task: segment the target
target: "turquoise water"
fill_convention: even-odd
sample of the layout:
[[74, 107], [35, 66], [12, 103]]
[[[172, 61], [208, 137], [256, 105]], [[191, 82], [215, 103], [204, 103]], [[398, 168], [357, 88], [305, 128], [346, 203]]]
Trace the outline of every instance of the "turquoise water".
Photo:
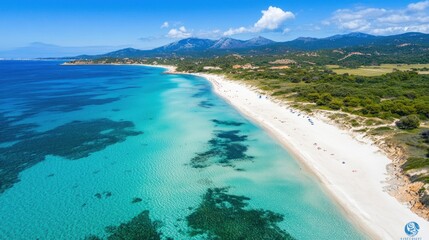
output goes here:
[[321, 189], [316, 179], [301, 169], [296, 160], [262, 130], [246, 119], [212, 92], [211, 86], [205, 79], [189, 75], [177, 75], [163, 74], [163, 69], [138, 66], [61, 66], [60, 62], [38, 61], [0, 61], [0, 119], [2, 127], [0, 135], [0, 239], [83, 239], [91, 235], [105, 238], [109, 236], [108, 226], [120, 226], [148, 209], [151, 221], [158, 221], [157, 226], [163, 238], [184, 239], [206, 239], [208, 234], [190, 236], [191, 230], [186, 218], [195, 211], [208, 189], [228, 187], [228, 194], [249, 197], [247, 209], [259, 209], [283, 215], [283, 220], [276, 225], [296, 239], [361, 239], [365, 238], [347, 219]]

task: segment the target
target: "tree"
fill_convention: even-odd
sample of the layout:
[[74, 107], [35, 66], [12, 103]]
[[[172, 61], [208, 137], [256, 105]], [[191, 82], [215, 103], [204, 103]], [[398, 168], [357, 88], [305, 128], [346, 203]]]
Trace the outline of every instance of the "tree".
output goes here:
[[382, 109], [380, 105], [378, 104], [372, 104], [368, 105], [365, 107], [367, 111], [370, 114], [374, 114], [372, 115], [380, 113]]
[[422, 133], [422, 138], [423, 138], [425, 142], [429, 144], [429, 130], [427, 130]]
[[331, 101], [328, 106], [332, 109], [334, 110], [338, 110], [342, 107], [343, 103], [340, 99], [335, 98], [332, 100]]
[[417, 128], [420, 126], [420, 121], [418, 117], [419, 116], [413, 115], [403, 116], [399, 121], [396, 122], [396, 126], [401, 129], [409, 130]]
[[324, 94], [321, 94], [318, 101], [317, 100], [317, 105], [326, 105], [330, 103], [331, 102], [333, 98], [331, 94], [327, 93], [322, 93]]
[[429, 118], [429, 103], [425, 102], [424, 100], [420, 100], [415, 103], [415, 106], [417, 113], [422, 115], [426, 117], [427, 118]]
[[349, 97], [345, 97], [343, 101], [345, 106], [352, 107], [357, 107], [359, 105], [360, 101], [360, 99], [356, 97], [352, 97], [348, 96]]

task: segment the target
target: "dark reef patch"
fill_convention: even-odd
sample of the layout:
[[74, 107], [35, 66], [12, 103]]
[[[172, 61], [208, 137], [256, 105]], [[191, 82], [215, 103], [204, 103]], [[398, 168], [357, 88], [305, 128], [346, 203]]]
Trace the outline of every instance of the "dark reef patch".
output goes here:
[[111, 145], [124, 141], [127, 137], [142, 134], [142, 132], [132, 130], [134, 123], [127, 121], [122, 121], [118, 122], [107, 119], [98, 119], [89, 121], [75, 121], [44, 132], [32, 132], [32, 134], [27, 134], [26, 138], [8, 147], [0, 148], [0, 193], [13, 186], [13, 184], [19, 181], [18, 177], [20, 172], [44, 160], [46, 156], [50, 155], [59, 156], [70, 160], [74, 160], [86, 157], [95, 152], [102, 150]]
[[202, 97], [206, 95], [210, 92], [210, 88], [207, 86], [203, 85], [203, 87], [199, 88], [196, 93], [195, 93], [191, 96], [194, 98], [198, 98]]
[[195, 236], [203, 234], [207, 235], [209, 239], [226, 239], [230, 240], [253, 239], [287, 240], [294, 239], [291, 235], [276, 225], [284, 220], [283, 215], [275, 213], [271, 211], [260, 209], [249, 209], [246, 201], [251, 200], [244, 196], [239, 196], [227, 194], [228, 188], [210, 188], [203, 196], [202, 203], [186, 218], [188, 225], [191, 229], [190, 236]]
[[225, 121], [214, 119], [210, 120], [217, 125], [230, 126], [240, 126], [244, 124], [245, 123], [240, 122], [230, 121]]
[[[120, 97], [110, 98], [95, 98], [101, 96], [101, 94], [87, 94], [85, 95], [81, 95], [65, 96], [63, 95], [55, 97], [43, 97], [35, 98], [31, 100], [27, 100], [27, 102], [21, 106], [28, 110], [26, 112], [27, 114], [34, 115], [42, 111], [64, 112], [68, 112], [80, 110], [85, 106], [94, 105], [102, 105], [120, 100]], [[74, 101], [69, 101], [71, 97]]]
[[132, 203], [137, 203], [142, 202], [143, 199], [138, 197], [134, 197], [131, 202]]
[[225, 130], [219, 130], [214, 132], [214, 137], [207, 142], [210, 147], [208, 151], [195, 154], [197, 155], [191, 159], [191, 166], [195, 168], [204, 168], [209, 166], [212, 164], [218, 164], [222, 166], [229, 167], [235, 167], [234, 162], [238, 161], [249, 160], [254, 158], [245, 154], [248, 149], [247, 145], [243, 144], [247, 139], [247, 135], [240, 135], [240, 130], [223, 131]]
[[4, 143], [22, 140], [34, 134], [34, 130], [32, 130], [38, 126], [35, 124], [16, 124], [15, 122], [15, 118], [17, 117], [6, 117], [5, 113], [0, 113], [0, 143]]
[[216, 105], [214, 105], [214, 104], [207, 100], [203, 100], [205, 101], [201, 101], [198, 106], [201, 107], [206, 108], [210, 108]]
[[[108, 234], [107, 240], [160, 240], [162, 234], [158, 230], [162, 222], [156, 221], [152, 221], [149, 216], [149, 211], [145, 210], [138, 215], [130, 220], [129, 222], [123, 223], [118, 226], [110, 226], [105, 229]], [[102, 238], [94, 235], [90, 235], [85, 238], [85, 240], [101, 240]]]
[[106, 199], [112, 196], [112, 193], [109, 191], [105, 191], [101, 193], [98, 193], [94, 194], [94, 198], [95, 197], [99, 199], [102, 199], [104, 197]]

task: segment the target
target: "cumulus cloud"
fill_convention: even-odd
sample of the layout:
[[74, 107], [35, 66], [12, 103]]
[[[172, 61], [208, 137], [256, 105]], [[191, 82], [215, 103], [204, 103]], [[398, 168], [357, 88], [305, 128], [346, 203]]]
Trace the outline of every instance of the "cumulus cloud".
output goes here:
[[413, 3], [409, 4], [407, 8], [409, 9], [407, 10], [416, 11], [422, 11], [429, 7], [429, 0], [425, 1], [423, 1], [415, 3]]
[[247, 27], [231, 28], [223, 34], [227, 36], [243, 33], [253, 32], [253, 33], [257, 32], [266, 31], [273, 31], [278, 30], [283, 27], [285, 21], [291, 19], [295, 18], [295, 16], [292, 12], [283, 10], [277, 7], [269, 6], [268, 10], [261, 10], [262, 16], [252, 27]]
[[187, 30], [184, 26], [179, 27], [181, 28], [175, 29], [177, 28], [169, 29], [171, 30], [167, 33], [167, 37], [172, 38], [187, 38], [192, 36], [192, 33], [188, 31]]
[[344, 31], [355, 31], [381, 35], [384, 34], [393, 34], [413, 31], [424, 32], [429, 32], [429, 19], [428, 14], [429, 0], [421, 2], [413, 3], [400, 9], [370, 8], [339, 9], [333, 13], [331, 18], [323, 22], [325, 26], [333, 25]]
[[234, 28], [236, 29], [231, 28], [225, 32], [224, 33], [225, 36], [229, 36], [238, 34], [243, 33], [250, 32], [250, 29], [243, 27], [239, 27], [241, 28]]
[[170, 26], [169, 22], [165, 21], [161, 26], [161, 28], [168, 28]]
[[261, 29], [261, 30], [265, 29], [274, 30], [279, 28], [286, 20], [294, 18], [295, 16], [292, 12], [288, 11], [284, 12], [281, 8], [275, 7], [270, 6], [267, 10], [263, 10], [262, 12], [262, 16], [254, 25], [255, 29]]
[[391, 34], [407, 32], [423, 32], [428, 33], [429, 31], [429, 24], [423, 24], [421, 25], [400, 26], [394, 27], [380, 28], [376, 28], [372, 30], [372, 33], [375, 34], [380, 35]]

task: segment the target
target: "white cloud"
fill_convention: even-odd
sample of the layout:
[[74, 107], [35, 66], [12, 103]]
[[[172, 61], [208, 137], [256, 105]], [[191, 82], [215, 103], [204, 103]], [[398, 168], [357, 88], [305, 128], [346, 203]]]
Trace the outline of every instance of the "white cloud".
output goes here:
[[284, 28], [282, 32], [284, 34], [288, 33], [292, 30], [288, 28]]
[[288, 11], [284, 11], [280, 8], [271, 6], [266, 10], [261, 10], [262, 16], [252, 27], [245, 28], [247, 27], [231, 28], [223, 34], [227, 36], [243, 33], [253, 32], [270, 31], [278, 30], [283, 26], [285, 21], [291, 19], [295, 18], [295, 16], [292, 12]]
[[405, 15], [401, 14], [393, 14], [388, 16], [379, 18], [378, 21], [382, 22], [391, 23], [401, 23], [405, 22], [410, 21], [410, 16]]
[[384, 35], [389, 34], [394, 34], [400, 32], [429, 32], [429, 24], [426, 24], [422, 25], [418, 25], [399, 27], [392, 27], [377, 29], [373, 29], [373, 33], [376, 34]]
[[344, 22], [340, 24], [340, 27], [344, 29], [356, 31], [364, 31], [370, 28], [371, 27], [371, 23], [363, 19], [355, 19], [353, 20]]
[[192, 36], [200, 38], [218, 38], [222, 36], [223, 36], [223, 31], [222, 31], [218, 29], [214, 29], [210, 30], [200, 30], [193, 32], [192, 31]]
[[353, 31], [364, 32], [374, 34], [393, 34], [413, 31], [424, 32], [429, 32], [428, 26], [429, 22], [429, 19], [427, 10], [429, 6], [429, 0], [421, 2], [415, 3], [405, 6], [401, 9], [368, 8], [340, 9], [333, 13], [331, 18], [323, 22], [323, 25], [328, 26], [335, 26], [341, 30], [348, 31]]
[[409, 9], [407, 10], [416, 11], [422, 11], [429, 7], [429, 0], [425, 0], [427, 1], [416, 2], [418, 3], [413, 3], [409, 4], [407, 8]]
[[336, 24], [340, 29], [354, 31], [364, 31], [370, 28], [371, 24], [369, 20], [370, 19], [381, 17], [385, 14], [387, 10], [383, 9], [373, 8], [368, 8], [366, 9], [340, 9], [334, 12], [330, 22]]
[[292, 12], [288, 11], [284, 12], [281, 8], [275, 7], [270, 6], [267, 10], [263, 10], [262, 12], [263, 16], [254, 24], [255, 29], [259, 29], [264, 30], [262, 29], [274, 30], [279, 28], [284, 22], [285, 21], [289, 19], [293, 19], [295, 16]]
[[236, 34], [251, 32], [249, 31], [252, 29], [248, 29], [244, 27], [240, 27], [240, 28], [233, 29], [231, 28], [225, 32], [224, 33], [225, 36], [237, 35]]
[[170, 26], [169, 22], [165, 21], [161, 26], [161, 28], [168, 28]]
[[182, 26], [177, 29], [176, 28], [170, 29], [170, 30], [167, 35], [167, 37], [172, 38], [187, 38], [192, 36], [192, 33], [188, 31], [187, 30], [184, 26]]

